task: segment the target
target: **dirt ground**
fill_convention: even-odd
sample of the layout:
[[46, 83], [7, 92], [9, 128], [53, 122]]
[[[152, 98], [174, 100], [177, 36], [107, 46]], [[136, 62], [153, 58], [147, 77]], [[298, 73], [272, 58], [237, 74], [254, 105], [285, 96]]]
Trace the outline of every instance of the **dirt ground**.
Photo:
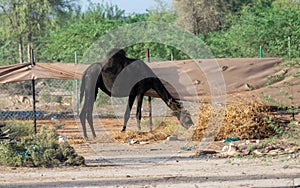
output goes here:
[[[0, 166], [0, 187], [295, 187], [300, 186], [300, 163], [299, 156], [295, 156], [291, 154], [261, 157], [229, 158], [216, 158], [203, 155], [195, 157], [201, 143], [191, 141], [187, 138], [182, 137], [176, 140], [166, 140], [158, 142], [144, 142], [132, 144], [128, 142], [120, 142], [113, 139], [110, 133], [112, 131], [120, 131], [122, 122], [116, 119], [102, 119], [96, 128], [98, 138], [94, 140], [84, 141], [81, 137], [81, 129], [79, 124], [71, 120], [62, 122], [60, 121], [38, 122], [38, 123], [58, 126], [63, 124], [59, 134], [68, 138], [78, 153], [86, 158], [86, 166], [70, 167], [44, 168], [17, 168]], [[188, 150], [183, 150], [184, 146], [192, 149]], [[135, 126], [129, 126], [128, 129], [135, 129]], [[130, 122], [136, 121], [132, 118]]]

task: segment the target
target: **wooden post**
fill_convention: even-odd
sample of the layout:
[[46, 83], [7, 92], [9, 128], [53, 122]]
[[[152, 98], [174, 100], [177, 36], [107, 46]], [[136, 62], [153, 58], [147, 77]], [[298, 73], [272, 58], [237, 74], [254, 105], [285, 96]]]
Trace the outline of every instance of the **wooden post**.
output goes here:
[[174, 61], [174, 53], [172, 49], [171, 56], [171, 61]]
[[[150, 131], [152, 131], [153, 122], [152, 119], [152, 111], [151, 96], [148, 96], [148, 100], [149, 114], [149, 123]], [[150, 55], [149, 48], [147, 48], [146, 51], [146, 60], [149, 64], [150, 62]]]

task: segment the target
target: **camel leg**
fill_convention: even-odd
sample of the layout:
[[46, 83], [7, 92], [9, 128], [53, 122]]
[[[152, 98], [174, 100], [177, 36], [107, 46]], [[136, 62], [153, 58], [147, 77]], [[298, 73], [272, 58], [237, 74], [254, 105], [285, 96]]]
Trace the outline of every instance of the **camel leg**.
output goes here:
[[122, 132], [126, 130], [127, 123], [130, 117], [130, 112], [132, 108], [134, 101], [136, 97], [136, 95], [130, 94], [128, 100], [128, 102], [126, 110], [124, 117], [124, 122]]
[[94, 138], [96, 137], [96, 136], [93, 124], [93, 119], [92, 115], [93, 111], [93, 101], [92, 103], [88, 97], [87, 97], [84, 102], [82, 109], [79, 116], [82, 126], [84, 139], [86, 139], [88, 138], [87, 134], [86, 125], [86, 118], [88, 122], [88, 123], [90, 127]]
[[166, 104], [173, 112], [174, 116], [178, 117], [177, 118], [180, 122], [183, 127], [188, 128], [193, 125], [193, 122], [190, 115], [188, 111], [183, 108], [181, 103], [175, 100], [163, 85], [161, 81], [157, 78], [152, 78], [154, 79], [152, 83], [153, 83], [153, 88], [161, 98]]
[[[94, 95], [92, 94], [89, 99], [88, 101], [87, 110], [87, 120], [89, 124], [93, 137], [94, 138], [96, 138], [96, 135], [95, 130], [93, 124], [93, 111], [94, 103], [96, 99], [98, 91], [98, 88], [96, 87], [95, 86], [94, 93], [95, 91]], [[92, 100], [94, 101], [91, 101]]]
[[90, 105], [89, 105], [87, 113], [87, 120], [89, 124], [93, 137], [96, 138], [96, 135], [93, 124], [93, 103]]
[[87, 113], [86, 108], [85, 102], [79, 116], [80, 120], [82, 126], [84, 139], [87, 139], [86, 122], [85, 122], [86, 120], [86, 111]]
[[142, 105], [144, 94], [140, 94], [138, 95], [137, 96], [137, 109], [136, 116], [138, 128], [139, 132], [141, 130], [141, 126], [140, 125], [142, 113], [141, 111]]

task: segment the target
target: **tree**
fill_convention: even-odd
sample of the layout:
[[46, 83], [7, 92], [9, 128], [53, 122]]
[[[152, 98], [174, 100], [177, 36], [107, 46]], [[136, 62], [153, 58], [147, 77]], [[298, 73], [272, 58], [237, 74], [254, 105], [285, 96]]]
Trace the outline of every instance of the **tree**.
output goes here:
[[1, 18], [2, 22], [1, 29], [1, 34], [6, 37], [14, 40], [17, 41], [19, 49], [19, 62], [23, 64], [23, 45], [22, 32], [20, 20], [20, 14], [18, 10], [19, 3], [17, 1], [9, 0], [3, 0], [0, 2], [1, 14]]
[[18, 45], [19, 55], [19, 61], [20, 63], [24, 62], [23, 53], [23, 44], [25, 40], [27, 43], [27, 54], [28, 62], [32, 61], [31, 60], [31, 54], [30, 52], [33, 46], [33, 36], [37, 34], [48, 27], [54, 24], [56, 13], [63, 11], [66, 6], [69, 2], [64, 0], [42, 0], [44, 1], [36, 0], [0, 0], [0, 12], [2, 23], [0, 33], [7, 39], [15, 41]]
[[42, 56], [39, 58], [45, 61], [51, 61], [74, 62], [74, 52], [76, 51], [79, 56], [83, 55], [84, 53], [98, 38], [107, 33], [111, 30], [124, 23], [124, 10], [119, 9], [116, 5], [113, 5], [109, 3], [104, 4], [96, 3], [90, 3], [89, 7], [85, 12], [81, 12], [74, 16], [73, 21], [68, 23], [61, 27], [49, 32], [48, 35], [39, 38], [42, 44], [43, 48]]
[[210, 34], [206, 41], [214, 53], [216, 57], [258, 57], [259, 51], [259, 46], [263, 46], [264, 57], [287, 57], [289, 48], [288, 43], [288, 37], [290, 37], [290, 41], [291, 47], [290, 51], [291, 57], [299, 57], [300, 53], [299, 54], [300, 45], [298, 41], [300, 40], [300, 19], [299, 15], [300, 9], [300, 3], [295, 1], [293, 2], [286, 0], [278, 0], [274, 1], [264, 0], [257, 0], [242, 9], [238, 16], [228, 17], [231, 26], [219, 32], [215, 32]]
[[177, 25], [194, 34], [197, 35], [201, 34], [207, 37], [209, 32], [214, 31], [219, 31], [224, 23], [227, 14], [231, 12], [237, 12], [245, 5], [252, 3], [253, 0], [174, 0], [173, 6], [177, 15], [176, 23]]
[[153, 7], [147, 10], [148, 14], [149, 14], [148, 21], [157, 21], [170, 23], [174, 23], [176, 18], [176, 16], [174, 10], [173, 11], [172, 7], [162, 0], [154, 0], [156, 3], [157, 4]]
[[229, 5], [226, 0], [215, 0], [211, 1], [203, 0], [174, 0], [173, 5], [175, 10], [177, 14], [177, 18], [176, 22], [179, 26], [196, 35], [201, 34], [206, 36], [210, 31], [214, 31], [219, 30], [224, 21], [224, 17], [229, 8]]

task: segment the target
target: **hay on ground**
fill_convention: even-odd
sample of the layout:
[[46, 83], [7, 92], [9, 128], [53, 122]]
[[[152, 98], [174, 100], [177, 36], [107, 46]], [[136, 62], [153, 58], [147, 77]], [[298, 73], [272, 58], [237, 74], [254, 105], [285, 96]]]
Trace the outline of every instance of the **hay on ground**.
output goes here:
[[131, 139], [139, 142], [146, 141], [158, 141], [165, 140], [166, 138], [174, 133], [176, 128], [175, 127], [176, 125], [169, 122], [162, 121], [153, 131], [149, 132], [143, 132], [131, 130], [127, 130], [124, 132], [116, 132], [112, 133], [112, 135], [117, 141], [124, 142], [128, 142], [128, 140], [132, 140]]
[[209, 121], [211, 121], [211, 115], [214, 110], [218, 110], [217, 107], [210, 104], [205, 104], [200, 107], [200, 111], [198, 125], [193, 135], [193, 140], [202, 140], [204, 135], [213, 135], [217, 133], [215, 140], [218, 141], [223, 140], [227, 138], [236, 137], [248, 139], [261, 139], [266, 138], [274, 134], [274, 130], [268, 124], [264, 119], [270, 116], [270, 114], [268, 111], [268, 106], [262, 102], [258, 101], [251, 101], [237, 100], [237, 102], [233, 104], [227, 104], [225, 108], [225, 116], [222, 123], [221, 127], [215, 130], [211, 129], [208, 131], [214, 131], [214, 133], [209, 133], [205, 131], [208, 125]]

